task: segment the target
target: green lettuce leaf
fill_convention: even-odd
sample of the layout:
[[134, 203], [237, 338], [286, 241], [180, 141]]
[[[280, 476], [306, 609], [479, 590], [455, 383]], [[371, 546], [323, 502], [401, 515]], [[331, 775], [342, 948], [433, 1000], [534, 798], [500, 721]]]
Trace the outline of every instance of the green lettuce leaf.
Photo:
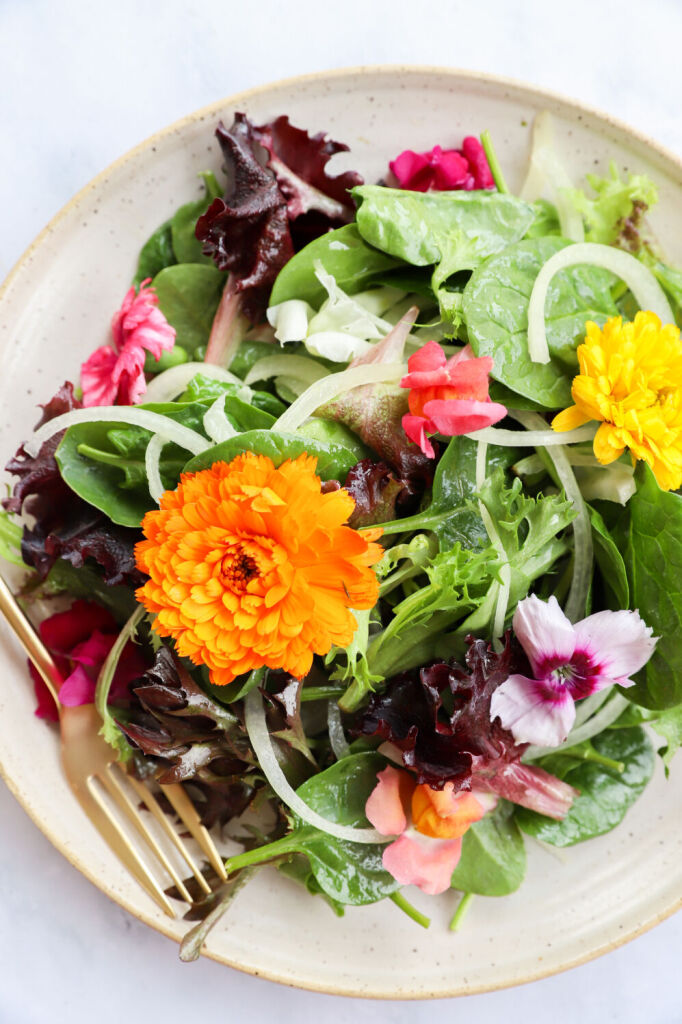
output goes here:
[[644, 212], [658, 202], [658, 190], [653, 181], [645, 175], [630, 175], [627, 179], [621, 178], [616, 164], [611, 162], [608, 175], [603, 177], [593, 174], [585, 175], [594, 195], [589, 198], [583, 190], [572, 189], [566, 191], [568, 197], [585, 221], [585, 241], [609, 245], [617, 244], [622, 240], [624, 248], [632, 248], [627, 236], [628, 222], [637, 221], [630, 230], [636, 230], [639, 220]]
[[526, 867], [526, 852], [522, 835], [514, 818], [514, 806], [505, 801], [501, 801], [496, 809], [470, 827], [463, 837], [461, 858], [452, 876], [452, 886], [458, 890], [493, 897], [505, 896], [517, 890], [525, 877]]

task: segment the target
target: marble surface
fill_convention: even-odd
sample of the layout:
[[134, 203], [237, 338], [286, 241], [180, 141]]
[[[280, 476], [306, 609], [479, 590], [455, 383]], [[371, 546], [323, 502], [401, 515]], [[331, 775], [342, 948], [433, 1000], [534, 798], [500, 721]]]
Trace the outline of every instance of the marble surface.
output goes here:
[[[569, 8], [540, 0], [491, 0], [478, 6], [456, 0], [432, 8], [417, 22], [414, 7], [401, 0], [348, 0], [343, 4], [305, 0], [286, 5], [270, 0], [244, 7], [233, 0], [205, 0], [201, 5], [175, 0], [144, 6], [125, 0], [109, 5], [78, 0], [4, 0], [0, 5], [0, 132], [5, 143], [0, 168], [0, 276], [4, 276], [36, 233], [71, 195], [114, 158], [158, 128], [215, 99], [253, 85], [302, 72], [357, 64], [404, 62], [464, 67], [517, 77], [556, 90], [613, 113], [680, 153], [682, 128], [679, 118], [678, 46], [682, 33], [682, 7], [677, 0], [649, 0], [644, 17], [634, 19], [616, 0], [573, 0]], [[550, 1015], [555, 1024], [631, 1024], [645, 1015], [650, 1024], [678, 1024], [682, 1017], [678, 964], [682, 933], [681, 915], [618, 951], [568, 973], [517, 989], [432, 1004], [346, 1000], [291, 990], [242, 975], [209, 961], [180, 965], [172, 944], [108, 901], [57, 854], [0, 783], [0, 1024], [42, 1024], [47, 1020], [80, 1024], [95, 1017], [103, 1024], [134, 1014], [135, 1018], [218, 1019], [247, 1016], [258, 1023], [276, 1014], [283, 1024], [305, 1015], [322, 1022], [369, 1021], [426, 1022], [435, 1011], [451, 1019], [474, 1013], [478, 1022], [540, 1020]]]

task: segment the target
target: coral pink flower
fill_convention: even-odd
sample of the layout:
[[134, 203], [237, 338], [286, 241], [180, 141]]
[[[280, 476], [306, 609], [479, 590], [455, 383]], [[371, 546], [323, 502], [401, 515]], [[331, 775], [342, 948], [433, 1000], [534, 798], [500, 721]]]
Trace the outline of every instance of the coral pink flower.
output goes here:
[[424, 154], [405, 149], [389, 166], [401, 188], [422, 192], [433, 191], [486, 189], [494, 187], [494, 181], [482, 146], [477, 138], [469, 136], [463, 140], [461, 150], [443, 150], [439, 145]]
[[127, 405], [137, 403], [146, 390], [144, 366], [146, 352], [150, 352], [158, 362], [163, 351], [169, 351], [174, 347], [176, 333], [158, 307], [158, 299], [148, 279], [141, 283], [138, 294], [133, 287], [127, 292], [120, 309], [113, 317], [111, 324], [114, 348], [104, 345], [97, 349], [81, 367], [81, 379], [84, 406]]
[[417, 444], [428, 457], [434, 457], [434, 448], [425, 436], [427, 432], [451, 436], [470, 433], [497, 422], [505, 416], [507, 411], [503, 405], [491, 401], [488, 394], [489, 382], [488, 377], [494, 363], [491, 357], [475, 358], [469, 345], [448, 360], [437, 342], [430, 341], [408, 359], [409, 372], [401, 381], [401, 386], [410, 389], [408, 402], [410, 414], [402, 417], [402, 426], [409, 439]]
[[[93, 702], [97, 676], [118, 635], [119, 630], [111, 614], [99, 605], [83, 600], [76, 600], [69, 610], [51, 616], [41, 623], [39, 629], [42, 641], [53, 656], [63, 681], [59, 691], [60, 702], [66, 706], [77, 706]], [[143, 674], [147, 666], [135, 644], [127, 643], [119, 662], [110, 691], [110, 700], [126, 695], [128, 683]], [[47, 687], [33, 666], [29, 663], [37, 700], [36, 716], [54, 721], [58, 719], [57, 709]]]
[[509, 676], [492, 694], [490, 718], [499, 717], [503, 726], [511, 731], [517, 743], [530, 743], [549, 747], [558, 746], [567, 736], [576, 717], [575, 701], [612, 685], [627, 687], [634, 683], [630, 676], [644, 666], [653, 652], [657, 640], [636, 611], [600, 611], [573, 625], [565, 615], [553, 595], [546, 603], [533, 595], [519, 602], [513, 618], [513, 629], [529, 660], [535, 678], [531, 679], [519, 674]]
[[395, 835], [397, 839], [384, 848], [382, 859], [384, 868], [401, 884], [415, 884], [427, 894], [435, 895], [450, 888], [451, 877], [461, 855], [462, 835], [496, 803], [496, 798], [488, 794], [455, 793], [453, 783], [446, 783], [442, 790], [436, 790], [425, 784], [418, 785], [408, 772], [389, 766], [377, 775], [378, 783], [366, 803], [365, 813], [372, 825], [383, 835]]

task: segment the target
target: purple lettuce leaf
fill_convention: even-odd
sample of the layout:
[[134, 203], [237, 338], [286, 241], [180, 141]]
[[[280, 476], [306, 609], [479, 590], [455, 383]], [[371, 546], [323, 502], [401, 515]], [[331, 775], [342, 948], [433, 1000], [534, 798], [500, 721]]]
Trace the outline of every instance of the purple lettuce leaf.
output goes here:
[[355, 501], [355, 508], [349, 520], [351, 527], [358, 528], [387, 521], [417, 512], [423, 492], [429, 481], [425, 476], [423, 486], [417, 486], [414, 480], [397, 478], [389, 465], [383, 461], [375, 462], [369, 457], [358, 462], [348, 473], [344, 485]]

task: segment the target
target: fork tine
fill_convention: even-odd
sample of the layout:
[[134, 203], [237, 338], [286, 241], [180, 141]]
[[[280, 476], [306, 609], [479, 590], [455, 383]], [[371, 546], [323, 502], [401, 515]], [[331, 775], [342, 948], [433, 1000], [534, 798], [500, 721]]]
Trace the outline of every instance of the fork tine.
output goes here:
[[127, 776], [128, 780], [148, 809], [161, 826], [167, 836], [187, 863], [198, 883], [207, 895], [211, 893], [210, 886], [204, 877], [191, 854], [175, 830], [150, 789], [133, 776]]
[[186, 827], [202, 849], [206, 854], [210, 863], [222, 880], [227, 880], [227, 875], [223, 862], [208, 831], [202, 824], [196, 809], [180, 784], [161, 785], [162, 790]]
[[175, 918], [176, 913], [162, 889], [143, 863], [133, 845], [115, 820], [97, 792], [89, 784], [78, 788], [74, 793], [85, 813], [96, 828], [108, 846], [154, 901], [169, 916]]
[[148, 829], [137, 808], [128, 795], [116, 775], [116, 766], [112, 764], [97, 776], [128, 820], [136, 829], [154, 855], [163, 866], [172, 880], [182, 899], [191, 904], [193, 901], [182, 880], [153, 835]]

